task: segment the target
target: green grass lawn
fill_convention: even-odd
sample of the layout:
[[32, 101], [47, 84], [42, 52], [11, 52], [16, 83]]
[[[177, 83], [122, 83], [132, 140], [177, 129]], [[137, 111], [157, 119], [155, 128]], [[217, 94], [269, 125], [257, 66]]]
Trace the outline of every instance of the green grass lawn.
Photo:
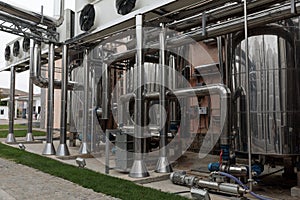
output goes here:
[[170, 199], [175, 200], [186, 199], [180, 196], [168, 193], [161, 192], [157, 190], [137, 185], [132, 182], [112, 177], [84, 168], [84, 169], [76, 167], [71, 165], [65, 164], [55, 160], [11, 147], [4, 144], [0, 143], [0, 157], [11, 160], [18, 163], [37, 169], [44, 172], [70, 181], [78, 184], [86, 188], [92, 189], [96, 192], [100, 192], [109, 195], [126, 200], [126, 199], [131, 200], [149, 199], [150, 200]]
[[[27, 125], [23, 124], [14, 124], [14, 128], [21, 128], [22, 130], [22, 128], [26, 129], [27, 127]], [[0, 129], [8, 129], [9, 127], [9, 125], [7, 124], [2, 124], [1, 126], [0, 124]]]
[[[14, 133], [15, 137], [25, 137], [27, 133], [27, 129], [23, 129], [25, 130], [14, 130]], [[46, 134], [46, 132], [33, 130], [32, 133], [33, 131], [33, 136], [45, 136]], [[0, 130], [0, 138], [6, 138], [8, 133], [8, 130]]]

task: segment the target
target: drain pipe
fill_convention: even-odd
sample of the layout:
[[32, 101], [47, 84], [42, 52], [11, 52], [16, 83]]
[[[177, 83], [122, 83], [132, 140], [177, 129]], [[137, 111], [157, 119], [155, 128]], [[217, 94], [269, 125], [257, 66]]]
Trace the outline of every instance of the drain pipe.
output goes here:
[[[26, 139], [25, 139], [27, 142], [34, 141], [34, 138], [32, 132], [32, 126], [33, 104], [33, 83], [32, 78], [30, 78], [29, 79], [29, 86], [28, 103], [28, 121], [27, 130]], [[30, 77], [31, 77], [32, 72], [34, 69], [34, 49], [34, 40], [31, 39], [30, 42]]]
[[47, 114], [47, 131], [46, 144], [42, 154], [45, 155], [55, 155], [55, 151], [53, 143], [53, 132], [54, 112], [54, 64], [54, 45], [55, 44], [51, 43], [49, 45], [49, 51], [48, 70], [48, 77], [49, 81], [48, 94]]
[[15, 66], [11, 66], [10, 72], [11, 71], [10, 89], [10, 93], [9, 108], [9, 132], [8, 134], [5, 142], [8, 143], [15, 143], [16, 141], [14, 134], [14, 126], [15, 108]]
[[68, 47], [67, 45], [63, 45], [62, 58], [62, 80], [61, 99], [61, 108], [60, 135], [60, 143], [58, 147], [56, 155], [59, 156], [65, 156], [70, 155], [68, 148], [66, 144], [67, 128], [67, 108], [68, 92], [67, 88], [68, 80]]
[[[168, 85], [167, 81], [167, 76], [165, 66], [165, 52], [166, 48], [165, 39], [166, 33], [165, 26], [163, 23], [161, 26], [161, 31], [159, 36], [160, 48], [160, 73], [161, 78], [160, 82], [161, 84], [160, 89], [161, 87], [160, 96], [160, 105], [161, 103], [160, 112], [160, 124], [161, 128], [160, 133], [160, 156], [156, 166], [155, 172], [162, 173], [168, 173], [173, 171], [167, 157], [167, 150], [166, 146], [167, 138], [167, 133], [168, 127], [166, 123], [166, 121], [163, 116], [165, 112], [164, 109], [168, 108], [167, 107], [166, 92], [166, 88], [164, 88]], [[168, 113], [167, 112], [165, 117], [167, 117]]]
[[89, 72], [88, 53], [89, 53], [88, 49], [85, 50], [84, 61], [85, 59], [84, 68], [84, 88], [85, 86], [84, 93], [84, 100], [83, 104], [84, 104], [83, 123], [83, 131], [82, 136], [83, 136], [81, 145], [79, 150], [79, 154], [89, 154], [89, 153], [87, 145], [87, 135], [88, 131], [89, 113]]
[[129, 176], [135, 178], [140, 178], [149, 176], [148, 169], [147, 171], [146, 165], [143, 159], [143, 145], [142, 141], [144, 138], [144, 129], [143, 125], [144, 121], [144, 95], [143, 97], [144, 90], [142, 86], [144, 86], [144, 66], [143, 43], [144, 39], [143, 34], [143, 15], [139, 14], [136, 17], [136, 38], [137, 42], [136, 47], [136, 64], [137, 72], [134, 77], [136, 80], [136, 88], [135, 109], [135, 113], [134, 117], [135, 119], [135, 123], [134, 128], [135, 138], [134, 142], [135, 146], [134, 160], [133, 165], [130, 171]]
[[252, 176], [252, 166], [251, 160], [252, 162], [252, 157], [251, 146], [252, 148], [251, 141], [252, 143], [251, 136], [250, 116], [250, 82], [249, 84], [250, 78], [250, 73], [248, 57], [248, 50], [249, 52], [248, 45], [248, 25], [247, 6], [247, 1], [245, 0], [244, 3], [244, 21], [245, 41], [245, 55], [246, 61], [245, 61], [246, 81], [246, 85], [245, 83], [246, 89], [246, 93], [247, 91], [246, 98], [246, 107], [247, 113], [246, 111], [247, 126], [248, 146], [248, 162], [249, 168], [248, 166], [249, 182], [249, 188], [251, 192], [252, 190], [252, 181], [253, 183]]

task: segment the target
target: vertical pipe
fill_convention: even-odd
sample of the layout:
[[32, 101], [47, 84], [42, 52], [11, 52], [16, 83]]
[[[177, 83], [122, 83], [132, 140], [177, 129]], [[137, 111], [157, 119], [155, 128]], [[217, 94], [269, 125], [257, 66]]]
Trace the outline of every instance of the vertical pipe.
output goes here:
[[[159, 37], [160, 47], [160, 56], [159, 60], [160, 64], [160, 79], [161, 77], [160, 84], [161, 84], [160, 89], [160, 105], [161, 103], [160, 110], [160, 125], [161, 129], [160, 134], [160, 157], [157, 163], [155, 171], [161, 173], [167, 173], [172, 172], [172, 168], [168, 160], [167, 155], [167, 150], [166, 146], [167, 140], [168, 127], [166, 124], [166, 118], [168, 114], [166, 111], [167, 109], [166, 90], [167, 85], [168, 85], [167, 81], [167, 76], [165, 66], [166, 59], [165, 58], [165, 53], [166, 49], [165, 38], [166, 32], [165, 27], [162, 23], [161, 27], [162, 27]], [[166, 113], [165, 117], [164, 113]]]
[[[104, 119], [108, 119], [108, 97], [109, 83], [108, 70], [108, 65], [104, 62], [103, 61], [102, 70], [102, 85], [103, 89], [102, 100], [102, 118]], [[106, 54], [107, 53], [103, 52], [103, 60], [106, 55]], [[105, 50], [101, 50], [103, 51]]]
[[218, 53], [219, 63], [219, 69], [221, 74], [222, 84], [224, 81], [224, 73], [223, 58], [223, 50], [222, 37], [220, 36], [218, 37], [217, 38]]
[[135, 111], [134, 115], [135, 121], [134, 129], [135, 137], [135, 155], [134, 153], [135, 159], [133, 165], [128, 176], [136, 178], [145, 177], [149, 176], [149, 174], [143, 159], [142, 150], [142, 140], [144, 136], [143, 121], [144, 123], [144, 98], [143, 94], [144, 90], [143, 91], [144, 81], [144, 66], [143, 39], [143, 15], [138, 14], [140, 15], [136, 15], [136, 38], [137, 42], [136, 51], [136, 72], [134, 78], [136, 81], [136, 88]]
[[68, 82], [68, 47], [67, 45], [63, 45], [62, 56], [62, 78], [61, 97], [61, 108], [60, 135], [60, 143], [58, 147], [56, 155], [59, 156], [65, 156], [70, 155], [68, 148], [66, 144], [67, 128], [67, 104], [68, 92], [67, 88]]
[[12, 143], [16, 142], [16, 140], [14, 134], [14, 126], [15, 108], [15, 67], [13, 66], [11, 66], [10, 72], [11, 70], [10, 88], [10, 92], [9, 109], [9, 132], [8, 134], [5, 142], [8, 143]]
[[96, 119], [95, 114], [96, 116], [95, 109], [95, 99], [96, 95], [95, 86], [95, 67], [93, 67], [93, 69], [91, 71], [91, 88], [92, 92], [91, 99], [91, 118], [91, 151], [92, 153], [95, 149], [95, 131], [96, 133], [95, 126], [95, 121]]
[[248, 162], [249, 168], [248, 166], [249, 178], [249, 187], [251, 192], [252, 190], [252, 175], [251, 164], [252, 166], [251, 159], [252, 161], [251, 154], [251, 134], [250, 115], [250, 82], [249, 84], [250, 78], [250, 74], [248, 56], [248, 32], [247, 13], [247, 2], [248, 1], [244, 0], [244, 21], [245, 41], [245, 55], [246, 79], [246, 89], [247, 94], [246, 105], [247, 111], [246, 115], [247, 121], [247, 126], [248, 146], [248, 158], [249, 164]]
[[29, 86], [28, 103], [28, 122], [26, 138], [25, 140], [29, 142], [29, 141], [33, 141], [34, 139], [32, 132], [32, 128], [33, 104], [33, 82], [31, 77], [34, 75], [34, 62], [35, 64], [34, 55], [34, 40], [31, 39], [30, 42], [30, 69]]
[[84, 58], [84, 88], [85, 86], [84, 93], [84, 100], [83, 105], [84, 103], [83, 120], [83, 133], [82, 142], [79, 151], [80, 154], [89, 154], [88, 148], [87, 145], [88, 124], [89, 122], [89, 69], [88, 54], [89, 52], [87, 48], [84, 53], [85, 53]]
[[46, 144], [42, 154], [47, 155], [54, 155], [55, 153], [55, 151], [53, 143], [53, 135], [54, 115], [54, 69], [55, 65], [54, 60], [54, 44], [52, 43], [49, 44], [49, 48], [48, 69], [48, 78], [49, 82], [48, 93], [47, 114], [47, 131]]
[[108, 129], [107, 131], [106, 129], [105, 135], [106, 133], [106, 137], [105, 150], [105, 173], [108, 174], [109, 174], [110, 167], [109, 162], [110, 145], [109, 136], [110, 134]]
[[[70, 129], [70, 133], [69, 146], [72, 147], [76, 146], [76, 139], [77, 131], [75, 125], [74, 119], [73, 117], [72, 106], [73, 108], [72, 103], [73, 105], [72, 101], [73, 99], [72, 90], [69, 90], [69, 97], [68, 110], [68, 114], [69, 112], [68, 118]], [[73, 80], [72, 76], [73, 76], [72, 72], [68, 73], [69, 77], [68, 77], [69, 79], [67, 80], [71, 81]]]

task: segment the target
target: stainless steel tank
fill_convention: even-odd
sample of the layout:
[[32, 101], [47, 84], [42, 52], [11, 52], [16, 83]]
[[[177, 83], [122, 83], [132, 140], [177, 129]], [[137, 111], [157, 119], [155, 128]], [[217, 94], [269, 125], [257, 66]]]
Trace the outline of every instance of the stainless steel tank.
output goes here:
[[[254, 154], [277, 155], [300, 155], [300, 72], [299, 53], [299, 43], [295, 31], [289, 28], [286, 34], [280, 35], [270, 29], [269, 34], [267, 29], [263, 35], [257, 35], [249, 37], [249, 59], [248, 57], [250, 72], [250, 120], [252, 145], [252, 151]], [[243, 98], [243, 86], [245, 89], [245, 60], [244, 41], [242, 41], [235, 47], [232, 65], [232, 89], [233, 93], [239, 90], [235, 106], [236, 113], [234, 122], [236, 131], [236, 148], [238, 151], [247, 152], [247, 140], [245, 110], [245, 98]]]

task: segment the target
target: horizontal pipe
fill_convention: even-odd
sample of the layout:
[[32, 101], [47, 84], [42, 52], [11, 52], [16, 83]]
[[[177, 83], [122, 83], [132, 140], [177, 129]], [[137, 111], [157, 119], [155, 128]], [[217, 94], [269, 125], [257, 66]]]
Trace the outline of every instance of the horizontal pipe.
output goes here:
[[[241, 4], [234, 2], [236, 3], [229, 3], [215, 9], [210, 10], [205, 13], [206, 15], [206, 23], [208, 24], [230, 18], [233, 16], [242, 16], [243, 14], [243, 4]], [[185, 30], [196, 26], [200, 26], [202, 21], [201, 19], [203, 14], [199, 13], [190, 17], [167, 24], [168, 28], [178, 30]], [[249, 2], [248, 7], [249, 13], [252, 13], [259, 8], [263, 8], [270, 5], [271, 4], [275, 5], [277, 3], [283, 2], [286, 0], [262, 0], [258, 1]]]
[[7, 13], [10, 15], [18, 17], [18, 18], [26, 20], [32, 22], [50, 27], [57, 27], [61, 25], [64, 19], [63, 13], [64, 11], [64, 0], [60, 0], [60, 15], [58, 19], [54, 19], [50, 17], [46, 16], [30, 11], [14, 6], [11, 5], [2, 1], [0, 1], [0, 11]]
[[[231, 20], [226, 21], [218, 23], [214, 25], [207, 26], [205, 35], [202, 35], [202, 29], [198, 29], [194, 31], [191, 31], [185, 34], [178, 35], [173, 37], [169, 37], [166, 42], [167, 44], [167, 48], [171, 48], [180, 46], [185, 45], [189, 43], [194, 42], [192, 39], [199, 41], [206, 39], [228, 34], [243, 30], [244, 26], [244, 17], [238, 17]], [[253, 13], [248, 16], [248, 29], [254, 28], [258, 26], [267, 24], [289, 18], [295, 16], [299, 15], [300, 11], [300, 2], [299, 0], [295, 2], [296, 15], [291, 13], [290, 3], [280, 5], [258, 12]], [[132, 49], [125, 52], [115, 54], [111, 55], [109, 59], [105, 58], [105, 62], [109, 63], [118, 61], [123, 60], [134, 55], [136, 50]], [[159, 49], [159, 42], [154, 42], [149, 45], [145, 45], [145, 49], [151, 52], [155, 49]]]
[[[188, 33], [184, 35], [178, 36], [171, 38], [167, 41], [168, 47], [177, 46], [191, 42], [191, 38], [197, 41], [203, 40], [209, 38], [215, 37], [243, 30], [244, 26], [243, 21], [244, 23], [244, 17], [240, 17], [232, 20], [219, 23], [213, 26], [207, 27], [205, 36], [202, 36], [202, 31], [201, 29]], [[293, 14], [290, 12], [291, 8], [290, 7], [290, 2], [285, 4], [281, 5], [259, 12], [248, 15], [248, 29], [254, 28], [260, 25], [264, 25], [270, 23], [275, 22], [295, 16], [300, 14]], [[300, 1], [295, 2], [295, 7], [297, 11], [296, 13], [300, 13]], [[150, 47], [154, 48], [158, 48], [159, 44], [155, 44]]]
[[173, 184], [181, 185], [185, 186], [192, 187], [207, 189], [214, 190], [218, 192], [228, 193], [231, 194], [242, 195], [246, 193], [247, 191], [242, 187], [237, 184], [225, 183], [220, 182], [222, 183], [212, 181], [204, 180], [195, 176], [188, 175], [184, 172], [180, 171], [179, 172], [175, 172], [171, 173], [170, 178]]
[[[213, 94], [217, 94], [224, 98], [230, 97], [231, 92], [230, 91], [227, 87], [226, 85], [220, 84], [214, 84], [210, 85], [195, 87], [190, 88], [178, 89], [171, 91], [166, 92], [166, 97], [167, 95], [168, 99], [173, 99], [177, 97], [184, 97], [201, 96], [205, 96]], [[159, 92], [153, 92], [145, 94], [145, 99], [148, 100], [158, 100], [159, 98]], [[130, 99], [135, 98], [135, 94], [133, 93], [130, 93], [123, 95], [120, 97], [120, 101], [124, 103], [129, 101]]]

